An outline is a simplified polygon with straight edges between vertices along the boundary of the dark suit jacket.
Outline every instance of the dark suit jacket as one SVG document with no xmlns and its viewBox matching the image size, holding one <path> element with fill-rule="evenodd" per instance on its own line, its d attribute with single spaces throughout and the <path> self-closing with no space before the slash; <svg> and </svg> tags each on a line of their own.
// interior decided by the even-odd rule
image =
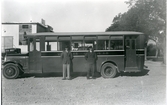
<svg viewBox="0 0 167 105">
<path fill-rule="evenodd" d="M 85 59 L 87 60 L 87 63 L 92 64 L 94 64 L 96 62 L 97 58 L 97 56 L 95 52 L 89 53 L 91 52 L 87 52 L 85 55 Z"/>
<path fill-rule="evenodd" d="M 72 53 L 71 52 L 67 52 L 63 51 L 61 55 L 63 65 L 64 64 L 70 64 L 72 59 L 73 59 Z"/>
</svg>

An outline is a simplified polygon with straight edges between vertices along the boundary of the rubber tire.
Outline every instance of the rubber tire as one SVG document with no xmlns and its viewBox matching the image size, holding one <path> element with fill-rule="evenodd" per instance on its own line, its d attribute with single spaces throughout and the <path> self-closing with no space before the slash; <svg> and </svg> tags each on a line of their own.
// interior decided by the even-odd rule
<svg viewBox="0 0 167 105">
<path fill-rule="evenodd" d="M 117 74 L 116 66 L 114 64 L 110 63 L 106 63 L 102 66 L 101 70 L 101 74 L 103 78 L 114 78 Z"/>
<path fill-rule="evenodd" d="M 15 65 L 17 64 L 10 63 L 8 64 L 6 64 L 3 69 L 3 76 L 8 79 L 15 79 L 19 76 L 20 72 L 19 68 Z M 9 69 L 13 71 L 12 72 L 10 75 L 9 70 Z M 11 71 L 10 70 L 10 72 L 11 72 Z"/>
</svg>

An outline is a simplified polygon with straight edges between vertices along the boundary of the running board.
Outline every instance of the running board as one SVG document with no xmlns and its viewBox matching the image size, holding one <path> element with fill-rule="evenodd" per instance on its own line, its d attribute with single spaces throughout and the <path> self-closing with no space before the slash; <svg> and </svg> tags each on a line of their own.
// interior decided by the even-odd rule
<svg viewBox="0 0 167 105">
<path fill-rule="evenodd" d="M 139 67 L 125 67 L 125 71 L 123 72 L 140 72 L 142 71 L 137 68 Z"/>
</svg>

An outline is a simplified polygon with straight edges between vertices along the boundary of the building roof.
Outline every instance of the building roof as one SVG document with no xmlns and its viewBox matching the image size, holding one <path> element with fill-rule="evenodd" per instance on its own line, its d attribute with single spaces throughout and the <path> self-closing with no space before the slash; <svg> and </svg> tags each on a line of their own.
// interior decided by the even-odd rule
<svg viewBox="0 0 167 105">
<path fill-rule="evenodd" d="M 21 23 L 17 22 L 5 22 L 1 24 L 8 24 L 12 25 L 19 24 L 36 24 L 46 28 L 48 28 L 42 24 L 38 22 L 24 22 L 26 23 L 20 22 Z"/>
</svg>

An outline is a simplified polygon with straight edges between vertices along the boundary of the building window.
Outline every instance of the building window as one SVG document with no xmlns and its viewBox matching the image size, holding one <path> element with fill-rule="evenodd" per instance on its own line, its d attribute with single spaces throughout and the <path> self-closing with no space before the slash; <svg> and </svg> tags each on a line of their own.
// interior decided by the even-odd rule
<svg viewBox="0 0 167 105">
<path fill-rule="evenodd" d="M 23 30 L 24 29 L 28 29 L 30 27 L 27 25 L 22 25 Z"/>
</svg>

